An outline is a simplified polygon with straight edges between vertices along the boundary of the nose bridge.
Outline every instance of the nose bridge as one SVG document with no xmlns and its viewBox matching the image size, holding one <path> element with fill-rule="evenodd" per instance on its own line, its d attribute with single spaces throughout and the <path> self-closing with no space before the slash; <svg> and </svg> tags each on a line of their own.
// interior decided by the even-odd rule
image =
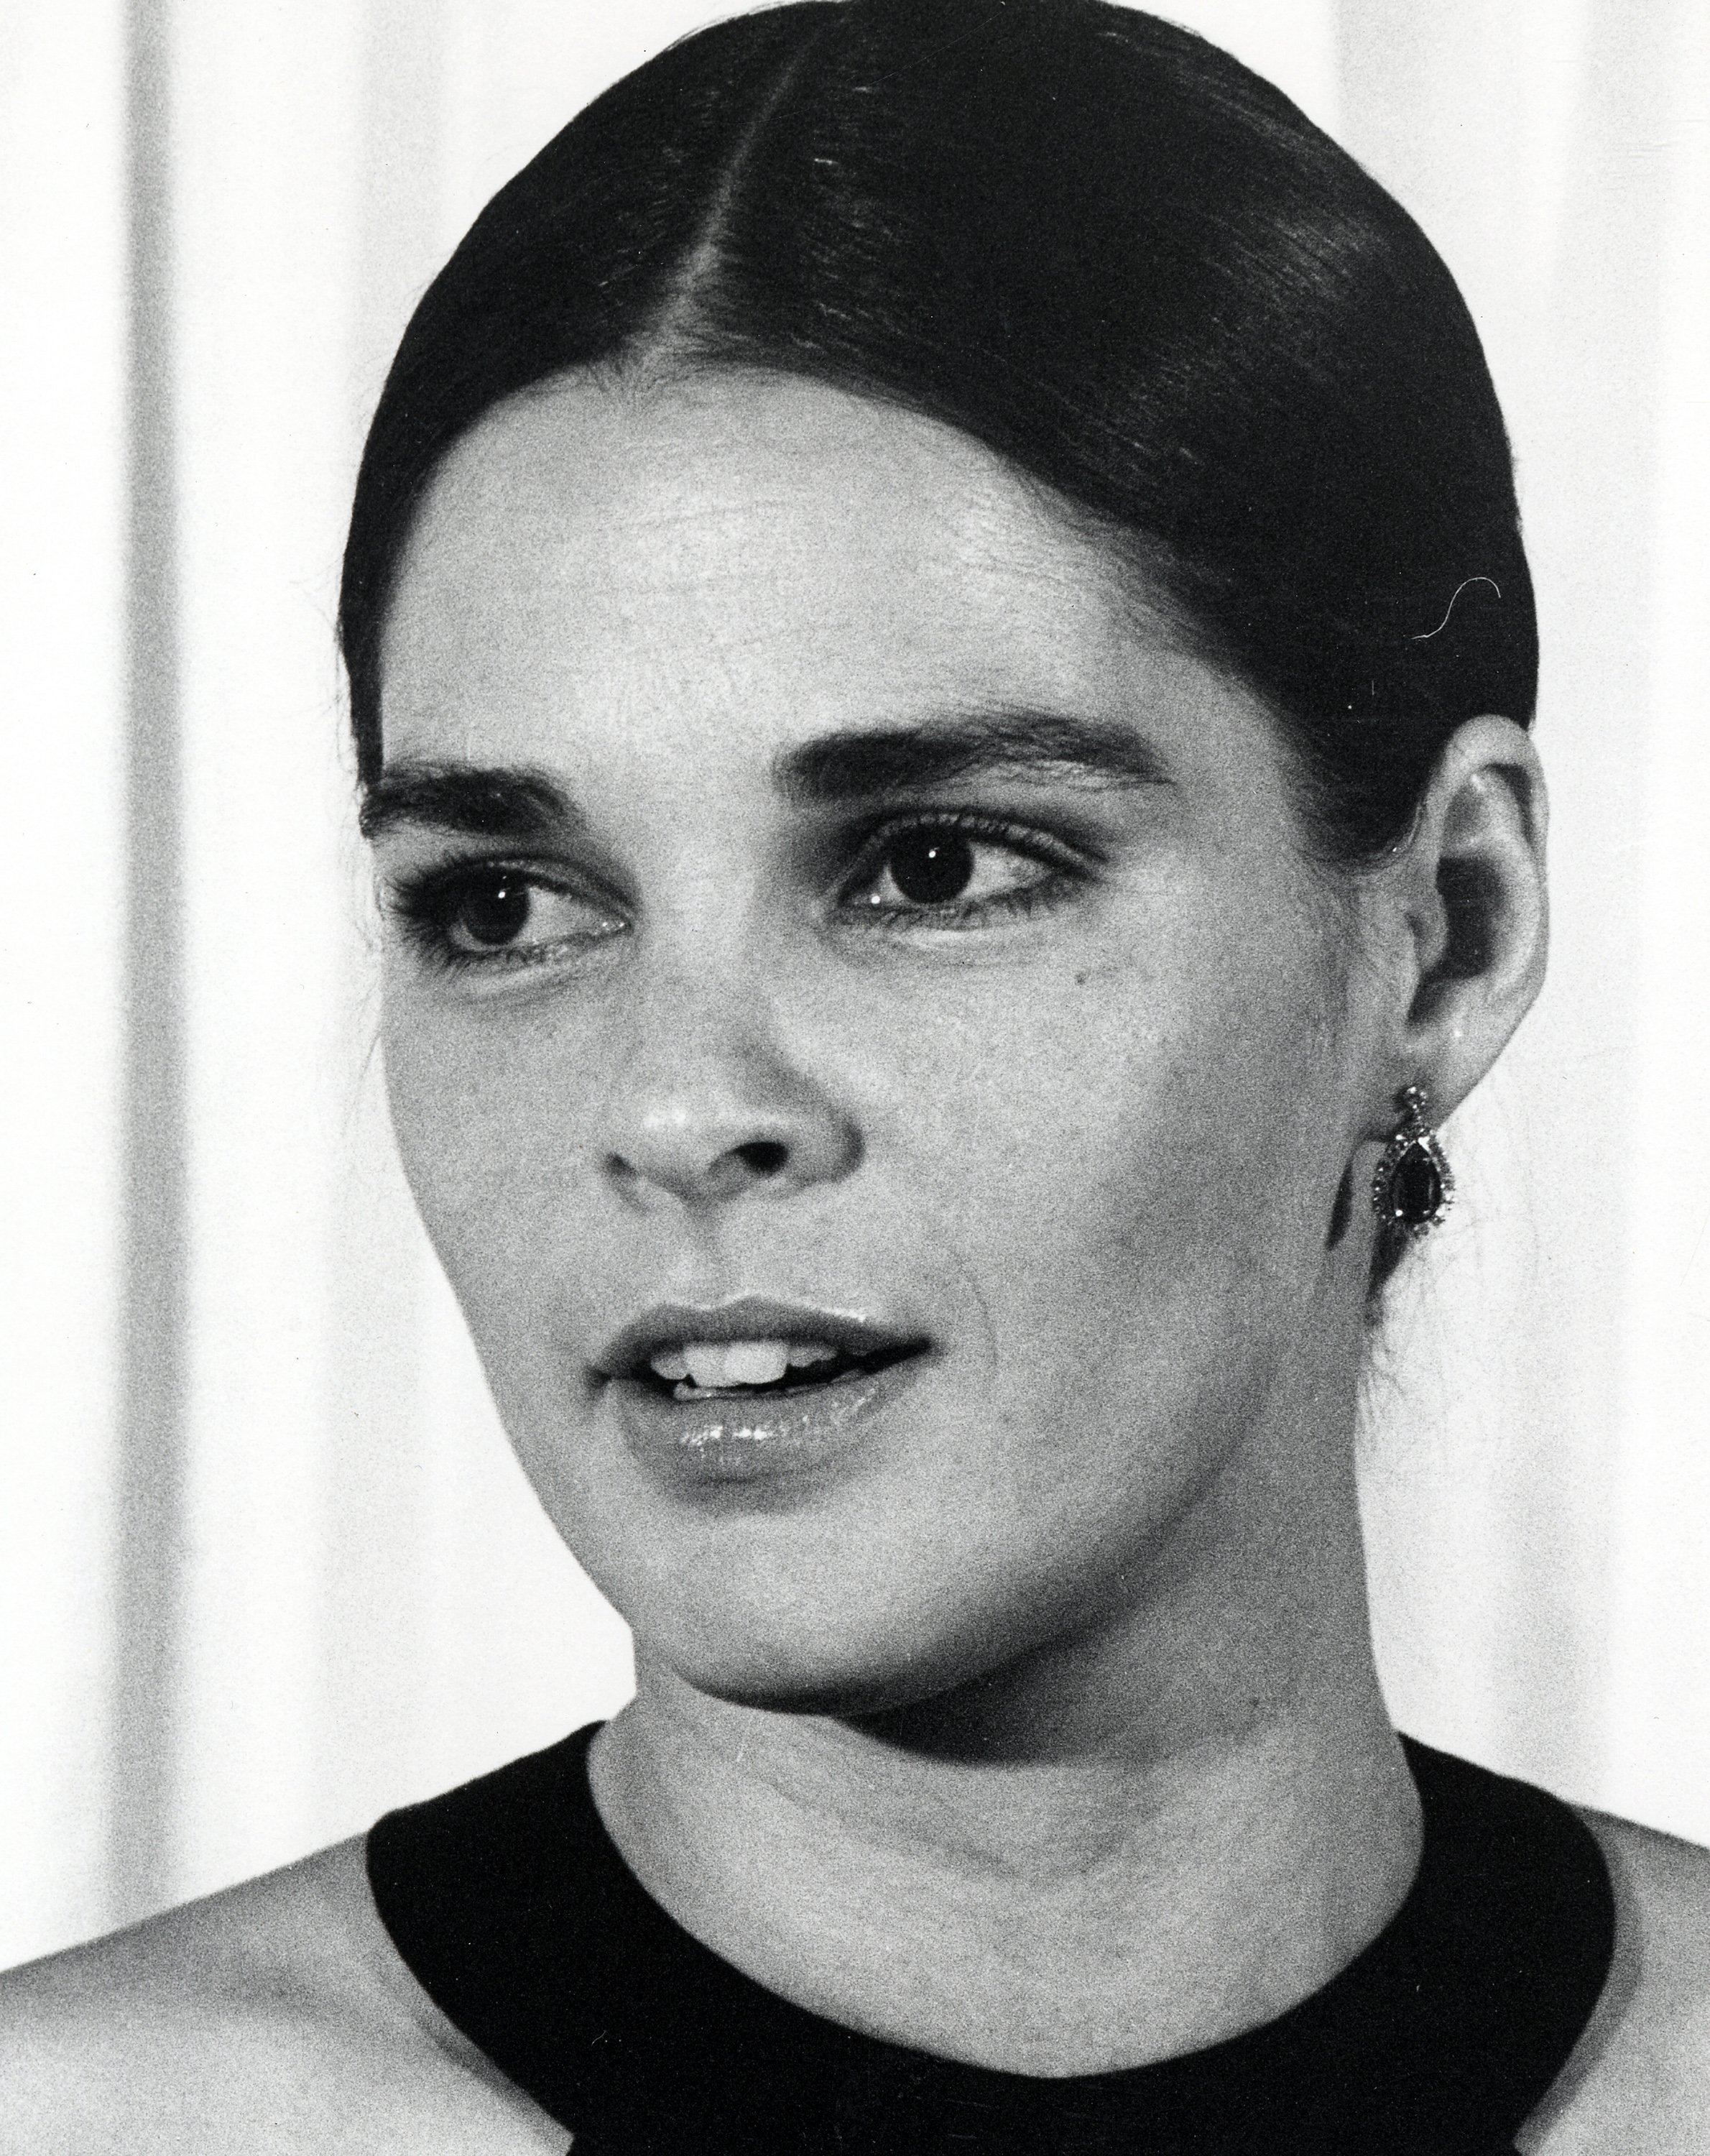
<svg viewBox="0 0 1710 2156">
<path fill-rule="evenodd" d="M 859 1131 L 836 1095 L 832 1073 L 817 1065 L 811 1037 L 793 1022 L 793 998 L 781 993 L 777 961 L 740 921 L 700 916 L 658 925 L 643 963 L 630 1016 L 629 1051 L 616 1079 L 607 1132 L 607 1171 L 632 1198 L 661 1193 L 687 1203 L 712 1203 L 753 1194 L 779 1195 L 847 1173 L 860 1156 Z"/>
</svg>

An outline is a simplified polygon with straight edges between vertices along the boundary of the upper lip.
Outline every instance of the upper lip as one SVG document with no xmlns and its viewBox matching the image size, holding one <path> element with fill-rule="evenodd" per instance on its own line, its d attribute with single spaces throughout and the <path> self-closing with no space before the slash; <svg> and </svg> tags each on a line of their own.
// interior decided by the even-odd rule
<svg viewBox="0 0 1710 2156">
<path fill-rule="evenodd" d="M 662 1304 L 649 1309 L 616 1333 L 598 1354 L 595 1368 L 607 1378 L 637 1376 L 645 1372 L 655 1353 L 689 1342 L 726 1343 L 767 1339 L 828 1342 L 854 1358 L 873 1358 L 926 1347 L 927 1337 L 917 1330 L 883 1323 L 847 1312 L 749 1296 L 710 1305 Z"/>
</svg>

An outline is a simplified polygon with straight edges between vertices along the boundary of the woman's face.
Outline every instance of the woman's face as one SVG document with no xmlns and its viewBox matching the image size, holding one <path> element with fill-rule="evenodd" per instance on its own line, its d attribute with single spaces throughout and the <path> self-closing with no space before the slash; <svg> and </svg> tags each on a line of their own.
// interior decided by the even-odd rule
<svg viewBox="0 0 1710 2156">
<path fill-rule="evenodd" d="M 1040 494 L 980 446 L 941 426 L 796 379 L 718 376 L 643 393 L 577 379 L 515 400 L 466 439 L 439 473 L 404 563 L 385 645 L 385 775 L 367 808 L 390 903 L 385 1031 L 391 1098 L 407 1173 L 526 1471 L 563 1537 L 657 1656 L 704 1691 L 771 1705 L 862 1707 L 915 1701 L 1066 1642 L 1103 1636 L 1185 1595 L 1251 1627 L 1268 1592 L 1298 1593 L 1343 1494 L 1364 1239 L 1326 1249 L 1334 1199 L 1370 1093 L 1359 973 L 1338 963 L 1339 913 L 1303 860 L 1277 735 L 1257 701 L 1184 652 Z"/>
</svg>

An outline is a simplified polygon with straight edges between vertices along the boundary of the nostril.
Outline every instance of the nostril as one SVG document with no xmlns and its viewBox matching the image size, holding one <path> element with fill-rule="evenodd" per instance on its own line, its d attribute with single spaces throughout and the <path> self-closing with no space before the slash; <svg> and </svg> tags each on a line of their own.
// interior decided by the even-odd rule
<svg viewBox="0 0 1710 2156">
<path fill-rule="evenodd" d="M 784 1142 L 775 1141 L 750 1141 L 734 1148 L 735 1154 L 754 1174 L 768 1178 L 776 1176 L 786 1167 L 789 1156 L 789 1149 Z"/>
</svg>

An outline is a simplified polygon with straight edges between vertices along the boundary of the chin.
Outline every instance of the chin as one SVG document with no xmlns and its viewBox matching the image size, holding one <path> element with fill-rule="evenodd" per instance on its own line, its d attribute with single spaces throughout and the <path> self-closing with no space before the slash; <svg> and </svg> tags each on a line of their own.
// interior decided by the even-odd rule
<svg viewBox="0 0 1710 2156">
<path fill-rule="evenodd" d="M 775 1714 L 855 1720 L 878 1717 L 920 1704 L 911 1685 L 899 1674 L 831 1670 L 678 1667 L 678 1675 L 698 1692 L 727 1704 Z"/>
<path fill-rule="evenodd" d="M 637 1645 L 643 1655 L 669 1666 L 681 1681 L 704 1695 L 735 1705 L 776 1713 L 848 1718 L 878 1715 L 909 1707 L 945 1688 L 945 1681 L 909 1644 L 856 1639 L 846 1630 L 833 1636 L 809 1623 L 782 1640 L 731 1625 L 727 1615 L 714 1624 L 695 1626 L 689 1639 L 637 1631 Z"/>
<path fill-rule="evenodd" d="M 917 1581 L 915 1595 L 869 1573 L 828 1594 L 824 1578 L 808 1583 L 750 1577 L 745 1585 L 726 1568 L 707 1593 L 675 1599 L 670 1609 L 627 1610 L 641 1656 L 667 1666 L 698 1692 L 730 1703 L 771 1712 L 853 1719 L 898 1715 L 950 1697 L 1039 1650 L 1062 1611 L 1022 1603 L 995 1611 L 977 1594 L 956 1603 L 944 1594 L 942 1580 Z"/>
</svg>

